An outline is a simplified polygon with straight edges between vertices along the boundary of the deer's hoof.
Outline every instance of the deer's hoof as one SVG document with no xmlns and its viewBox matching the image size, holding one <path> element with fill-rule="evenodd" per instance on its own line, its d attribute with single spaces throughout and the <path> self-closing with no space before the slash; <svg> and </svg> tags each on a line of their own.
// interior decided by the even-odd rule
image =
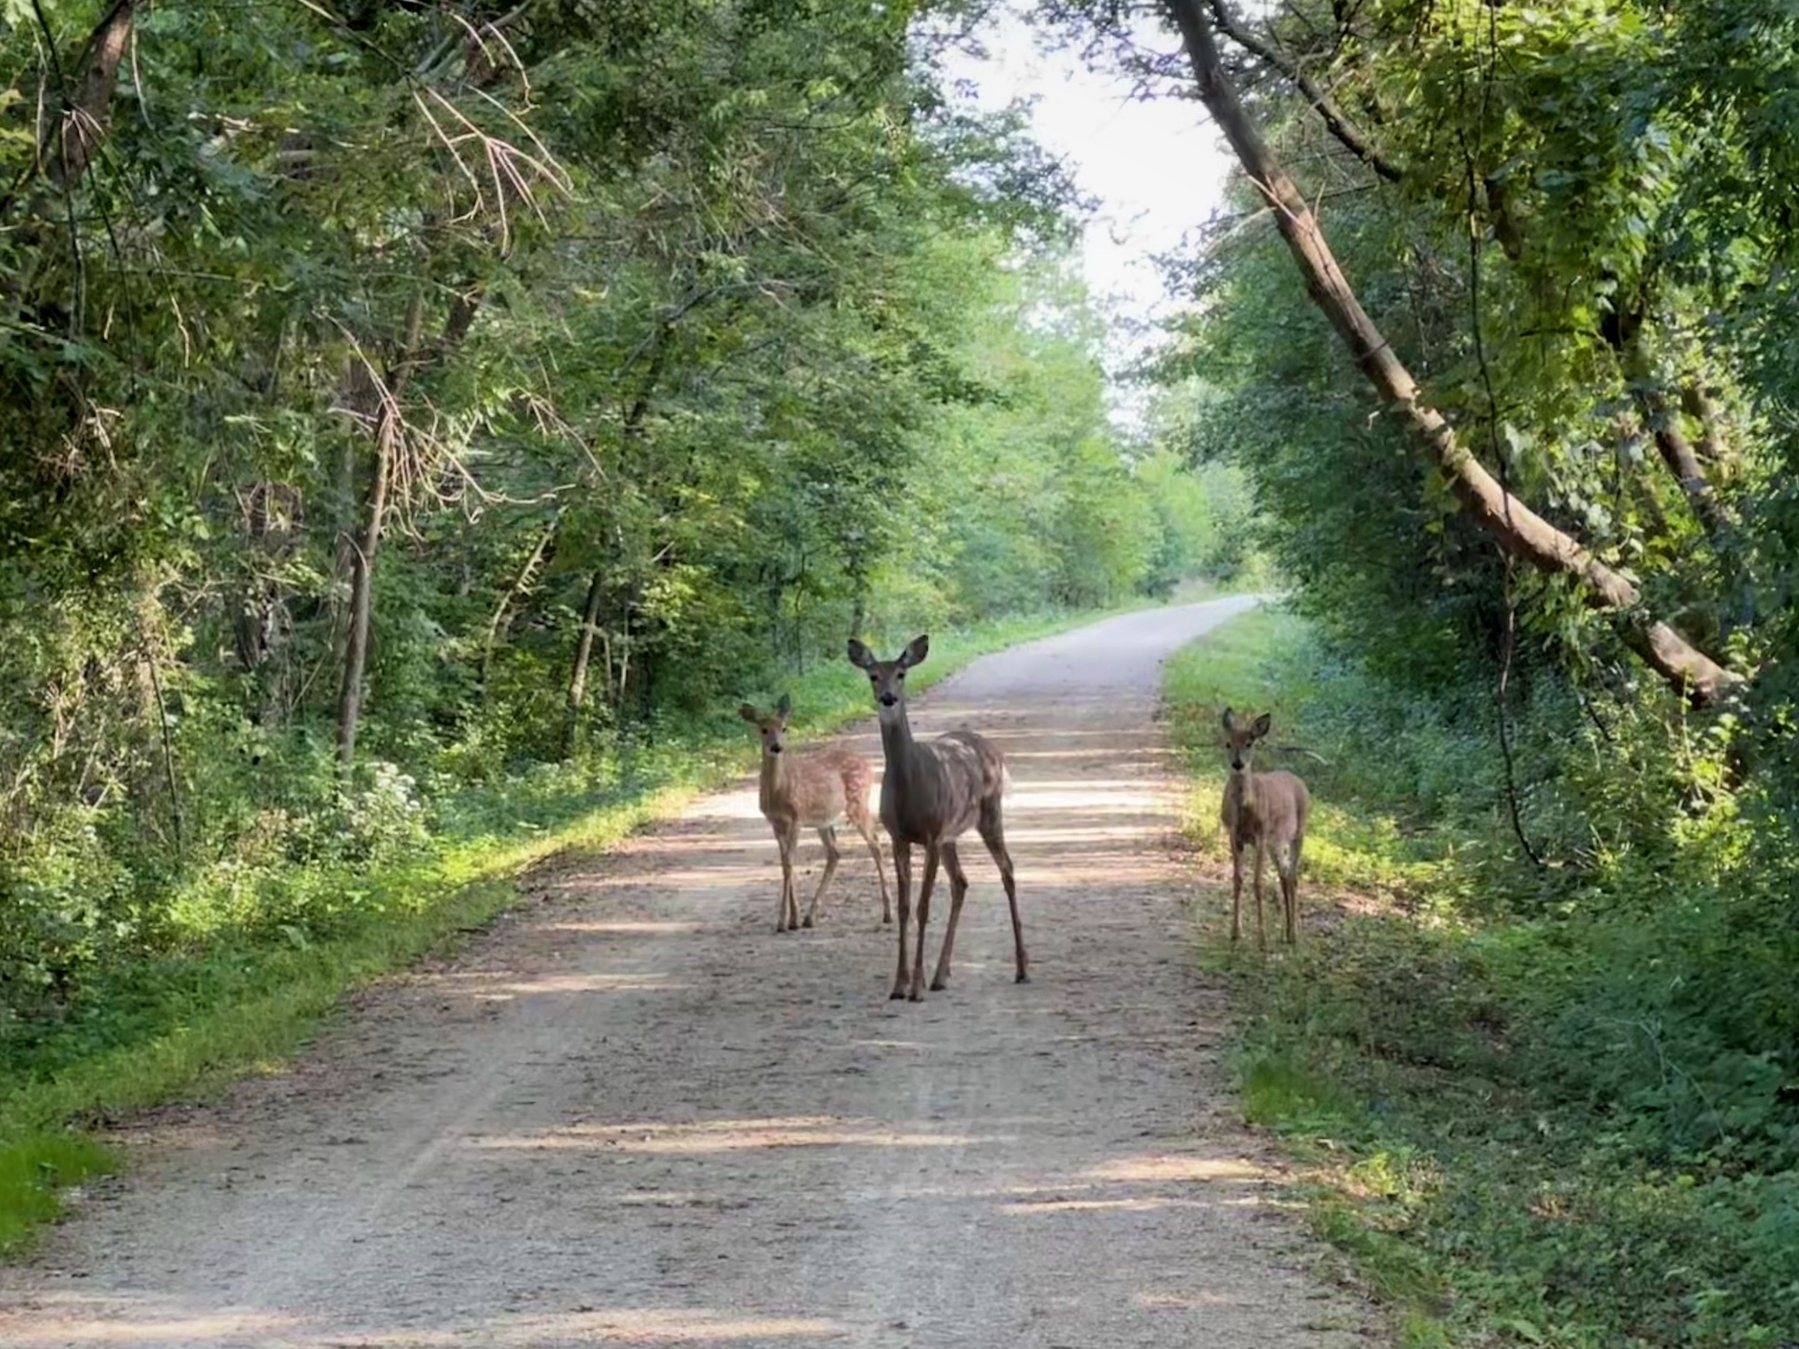
<svg viewBox="0 0 1799 1349">
<path fill-rule="evenodd" d="M 934 992 L 939 992 L 944 991 L 947 987 L 947 979 L 943 978 L 938 978 L 933 980 L 929 986 L 930 990 Z"/>
<path fill-rule="evenodd" d="M 815 926 L 815 921 L 811 916 L 807 916 L 801 925 L 805 928 L 810 929 Z"/>
<path fill-rule="evenodd" d="M 1015 983 L 1023 984 L 1031 981 L 1028 973 L 1024 971 L 1019 971 L 1015 977 Z"/>
<path fill-rule="evenodd" d="M 889 1000 L 900 1000 L 904 999 L 908 996 L 905 988 L 900 986 L 895 986 L 889 994 Z"/>
</svg>

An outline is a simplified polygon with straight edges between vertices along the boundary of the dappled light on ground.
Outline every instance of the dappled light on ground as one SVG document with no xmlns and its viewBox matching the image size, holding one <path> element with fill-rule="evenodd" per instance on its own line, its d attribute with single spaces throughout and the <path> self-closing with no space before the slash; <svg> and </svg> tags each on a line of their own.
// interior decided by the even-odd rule
<svg viewBox="0 0 1799 1349">
<path fill-rule="evenodd" d="M 487 1349 L 537 1349 L 541 1346 L 613 1345 L 714 1345 L 815 1340 L 842 1336 L 843 1326 L 829 1319 L 802 1315 L 765 1316 L 699 1309 L 665 1308 L 581 1309 L 553 1315 L 501 1315 L 481 1321 L 428 1328 L 362 1323 L 338 1326 L 328 1319 L 224 1312 L 215 1315 L 185 1316 L 119 1300 L 87 1310 L 72 1301 L 57 1308 L 64 1314 L 52 1333 L 9 1332 L 6 1349 L 115 1349 L 119 1346 L 189 1346 L 209 1343 L 255 1346 L 259 1349 Z"/>
<path fill-rule="evenodd" d="M 83 1298 L 48 1298 L 46 1309 L 56 1311 L 59 1320 L 41 1330 L 0 1320 L 6 1349 L 59 1349 L 63 1346 L 169 1346 L 175 1349 L 227 1339 L 244 1342 L 294 1343 L 293 1333 L 300 1325 L 299 1318 L 279 1314 L 220 1311 L 191 1315 L 160 1305 L 158 1299 L 145 1299 L 140 1307 L 125 1299 Z"/>
<path fill-rule="evenodd" d="M 146 1122 L 132 1177 L 67 1228 L 43 1269 L 0 1282 L 0 1346 L 141 1345 L 149 1349 L 559 1349 L 597 1345 L 781 1346 L 839 1342 L 875 1349 L 1186 1349 L 1359 1349 L 1356 1317 L 1314 1283 L 1221 1099 L 1219 1010 L 1195 986 L 1174 793 L 1151 718 L 1154 669 L 1110 665 L 1114 641 L 1047 643 L 1065 659 L 981 665 L 936 689 L 917 712 L 922 736 L 966 723 L 1003 734 L 1014 782 L 1005 810 L 1033 979 L 1014 984 L 1010 922 L 993 864 L 974 834 L 960 848 L 971 883 L 948 987 L 915 1004 L 888 1000 L 896 953 L 893 929 L 880 930 L 872 863 L 851 835 L 818 928 L 776 936 L 776 847 L 747 784 L 594 861 L 561 860 L 520 908 L 458 954 L 367 994 L 290 1073 L 240 1085 L 223 1104 Z M 1097 686 L 1077 699 L 1038 696 L 1021 667 Z M 824 854 L 810 833 L 801 840 L 802 884 L 815 885 Z M 934 963 L 950 903 L 941 877 L 927 947 Z M 866 729 L 854 741 L 878 759 L 880 742 Z"/>
<path fill-rule="evenodd" d="M 1140 1213 L 1181 1206 L 1198 1206 L 1205 1201 L 1175 1196 L 1137 1196 L 1133 1197 L 1041 1200 L 1016 1203 L 1003 1206 L 1001 1212 L 1014 1215 L 1086 1212 Z"/>
<path fill-rule="evenodd" d="M 633 973 L 593 973 L 547 974 L 525 977 L 513 972 L 473 974 L 456 978 L 453 982 L 460 985 L 462 991 L 481 998 L 505 997 L 510 998 L 548 995 L 638 992 L 672 992 L 690 988 L 690 984 L 673 978 L 672 973 L 661 971 L 645 971 Z"/>
<path fill-rule="evenodd" d="M 1215 1158 L 1192 1155 L 1148 1155 L 1108 1161 L 1089 1168 L 1083 1175 L 1099 1181 L 1146 1182 L 1236 1180 L 1260 1179 L 1265 1173 L 1256 1166 L 1234 1158 Z"/>
<path fill-rule="evenodd" d="M 957 1148 L 1006 1142 L 1005 1138 L 884 1129 L 867 1122 L 817 1117 L 788 1119 L 707 1121 L 686 1124 L 636 1123 L 609 1125 L 577 1125 L 562 1131 L 530 1136 L 483 1136 L 469 1139 L 471 1147 L 500 1150 L 577 1149 L 611 1150 L 627 1153 L 691 1154 L 751 1149 L 834 1147 Z"/>
<path fill-rule="evenodd" d="M 701 931 L 706 925 L 697 921 L 652 921 L 646 920 L 623 921 L 556 922 L 542 924 L 542 931 L 589 935 L 661 936 L 695 933 Z"/>
</svg>

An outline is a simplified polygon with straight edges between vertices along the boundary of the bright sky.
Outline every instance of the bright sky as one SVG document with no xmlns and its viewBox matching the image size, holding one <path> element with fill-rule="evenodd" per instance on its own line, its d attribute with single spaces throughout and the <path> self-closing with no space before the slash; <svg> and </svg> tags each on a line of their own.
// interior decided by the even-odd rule
<svg viewBox="0 0 1799 1349">
<path fill-rule="evenodd" d="M 977 33 L 991 58 L 984 62 L 956 55 L 947 64 L 950 75 L 978 85 L 982 107 L 998 108 L 1015 99 L 1035 99 L 1033 119 L 1039 141 L 1069 164 L 1080 187 L 1102 203 L 1086 231 L 1082 261 L 1089 286 L 1124 322 L 1150 320 L 1171 310 L 1153 256 L 1175 249 L 1185 232 L 1204 223 L 1221 202 L 1229 159 L 1197 101 L 1169 98 L 1135 99 L 1131 80 L 1119 74 L 1088 70 L 1076 52 L 1039 52 L 1014 0 Z M 1113 336 L 1114 365 L 1143 347 L 1147 338 L 1118 325 Z M 1171 49 L 1177 39 L 1145 32 L 1144 42 Z M 1128 418 L 1134 398 L 1120 390 L 1118 411 Z"/>
</svg>

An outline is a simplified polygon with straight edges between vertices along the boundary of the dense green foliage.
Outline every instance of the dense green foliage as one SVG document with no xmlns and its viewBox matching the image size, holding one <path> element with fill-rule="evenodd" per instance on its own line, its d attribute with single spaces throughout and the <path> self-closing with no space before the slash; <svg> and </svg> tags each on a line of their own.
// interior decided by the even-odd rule
<svg viewBox="0 0 1799 1349">
<path fill-rule="evenodd" d="M 1250 1098 L 1263 1118 L 1358 1141 L 1365 1224 L 1334 1229 L 1391 1273 L 1413 1260 L 1447 1278 L 1457 1343 L 1773 1345 L 1799 1336 L 1799 904 L 1799 730 L 1793 687 L 1799 422 L 1791 171 L 1799 151 L 1799 17 L 1788 4 L 1598 0 L 1551 6 L 1382 0 L 1357 6 L 1288 5 L 1278 20 L 1212 5 L 1263 49 L 1233 67 L 1253 112 L 1318 209 L 1323 231 L 1370 315 L 1473 453 L 1550 522 L 1641 583 L 1642 604 L 1744 677 L 1726 699 L 1690 708 L 1638 661 L 1619 624 L 1571 577 L 1535 573 L 1475 526 L 1347 359 L 1252 192 L 1242 183 L 1189 271 L 1195 306 L 1170 343 L 1162 375 L 1184 409 L 1161 443 L 1246 473 L 1258 530 L 1312 626 L 1245 639 L 1272 657 L 1204 672 L 1219 649 L 1202 648 L 1182 676 L 1201 763 L 1211 770 L 1210 702 L 1274 700 L 1282 739 L 1324 756 L 1292 759 L 1323 801 L 1311 878 L 1389 894 L 1379 916 L 1345 917 L 1298 957 L 1251 977 Z M 1292 71 L 1317 80 L 1366 151 L 1353 154 L 1293 90 Z"/>
<path fill-rule="evenodd" d="M 383 908 L 369 874 L 429 861 L 446 844 L 555 822 L 667 779 L 721 707 L 836 657 L 846 632 L 882 637 L 1163 592 L 1204 554 L 1205 521 L 1168 456 L 1138 470 L 1106 420 L 1096 318 L 1064 261 L 1075 203 L 1013 114 L 975 118 L 944 94 L 911 5 L 701 3 L 275 3 L 246 23 L 241 4 L 64 2 L 5 7 L 0 22 L 0 99 L 42 112 L 0 136 L 0 382 L 8 407 L 0 447 L 0 1062 L 50 1072 L 74 1023 L 102 1047 L 140 1005 L 170 1006 L 188 963 L 243 944 L 299 950 L 358 931 Z"/>
<path fill-rule="evenodd" d="M 1239 989 L 1244 1029 L 1241 1062 L 1246 1113 L 1292 1137 L 1317 1169 L 1315 1213 L 1324 1232 L 1360 1257 L 1374 1286 L 1412 1314 L 1408 1343 L 1529 1343 L 1562 1346 L 1773 1345 L 1792 1339 L 1799 1288 L 1799 1107 L 1767 1029 L 1792 1011 L 1767 999 L 1777 948 L 1744 920 L 1745 905 L 1685 874 L 1683 887 L 1627 897 L 1596 867 L 1578 903 L 1524 913 L 1498 862 L 1505 830 L 1489 808 L 1497 784 L 1489 727 L 1439 722 L 1440 702 L 1391 703 L 1391 685 L 1335 653 L 1307 623 L 1268 612 L 1232 623 L 1169 664 L 1173 726 L 1198 780 L 1194 835 L 1222 853 L 1214 823 L 1224 774 L 1213 725 L 1224 702 L 1274 710 L 1275 763 L 1302 773 L 1318 801 L 1307 843 L 1304 945 L 1272 961 L 1225 955 L 1223 911 L 1206 916 L 1212 961 Z M 1378 901 L 1337 910 L 1327 898 L 1345 891 Z"/>
</svg>

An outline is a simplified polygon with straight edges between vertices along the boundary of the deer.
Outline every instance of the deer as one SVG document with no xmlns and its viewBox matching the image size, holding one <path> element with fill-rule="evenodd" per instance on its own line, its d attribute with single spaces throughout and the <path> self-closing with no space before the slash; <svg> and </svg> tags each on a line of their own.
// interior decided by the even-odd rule
<svg viewBox="0 0 1799 1349">
<path fill-rule="evenodd" d="M 919 635 L 892 661 L 880 661 L 859 639 L 848 640 L 848 659 L 868 674 L 877 708 L 885 765 L 879 811 L 891 843 L 898 895 L 898 961 L 890 998 L 922 1002 L 929 908 L 940 864 L 950 877 L 951 907 L 930 990 L 939 992 L 947 986 L 956 931 L 968 886 L 956 840 L 973 826 L 997 864 L 1009 905 L 1015 948 L 1016 983 L 1029 980 L 1013 866 L 1004 838 L 1001 798 L 1009 780 L 1002 753 L 988 740 L 970 729 L 956 729 L 925 743 L 914 739 L 905 702 L 905 675 L 928 655 L 928 635 Z M 907 929 L 910 916 L 911 853 L 914 846 L 924 849 L 924 864 L 918 899 L 916 960 L 909 964 Z"/>
<path fill-rule="evenodd" d="M 883 926 L 892 922 L 891 904 L 880 850 L 869 809 L 870 767 L 862 756 L 846 749 L 826 748 L 791 754 L 786 751 L 786 735 L 792 712 L 791 699 L 783 693 L 772 716 L 765 716 L 753 704 L 743 703 L 738 712 L 743 719 L 757 725 L 762 747 L 759 786 L 759 809 L 775 833 L 782 869 L 781 904 L 776 933 L 815 927 L 823 897 L 841 858 L 835 829 L 845 820 L 861 835 L 872 856 L 881 893 Z M 802 827 L 816 828 L 826 852 L 825 868 L 802 923 L 792 867 Z"/>
<path fill-rule="evenodd" d="M 1228 836 L 1233 866 L 1231 942 L 1241 940 L 1241 904 L 1245 849 L 1255 846 L 1254 892 L 1259 949 L 1267 950 L 1263 897 L 1266 851 L 1273 847 L 1283 906 L 1285 943 L 1298 944 L 1297 884 L 1309 805 L 1309 792 L 1301 778 L 1286 771 L 1254 772 L 1252 764 L 1253 749 L 1271 731 L 1272 717 L 1267 712 L 1249 721 L 1227 707 L 1221 716 L 1230 771 L 1222 802 L 1222 819 Z"/>
</svg>

